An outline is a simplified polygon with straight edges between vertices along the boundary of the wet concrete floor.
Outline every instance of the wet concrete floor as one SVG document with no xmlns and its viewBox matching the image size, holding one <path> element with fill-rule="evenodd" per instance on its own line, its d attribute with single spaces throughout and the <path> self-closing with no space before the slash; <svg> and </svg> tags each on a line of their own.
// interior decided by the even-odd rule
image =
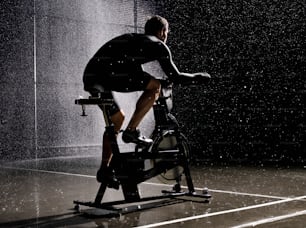
<svg viewBox="0 0 306 228">
<path fill-rule="evenodd" d="M 209 203 L 187 201 L 162 207 L 122 215 L 118 217 L 89 217 L 75 211 L 73 200 L 93 201 L 99 186 L 94 176 L 99 165 L 99 157 L 71 157 L 67 158 L 41 159 L 33 161 L 0 162 L 0 227 L 101 227 L 105 228 L 132 227 L 218 227 L 282 227 L 306 228 L 306 182 L 305 167 L 286 168 L 262 167 L 227 166 L 191 167 L 193 181 L 197 191 L 201 191 L 204 187 L 208 187 L 212 197 Z M 172 183 L 163 183 L 155 178 L 139 185 L 142 196 L 159 195 L 162 189 L 172 189 Z M 121 190 L 108 189 L 102 202 L 123 199 Z M 88 208 L 81 207 L 81 211 L 88 211 Z"/>
</svg>

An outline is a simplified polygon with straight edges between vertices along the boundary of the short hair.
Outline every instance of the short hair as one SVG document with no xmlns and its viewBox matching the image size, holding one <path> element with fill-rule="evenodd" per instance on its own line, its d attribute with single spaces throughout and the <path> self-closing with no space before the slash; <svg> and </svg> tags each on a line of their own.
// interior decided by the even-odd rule
<svg viewBox="0 0 306 228">
<path fill-rule="evenodd" d="M 148 19 L 145 25 L 145 34 L 148 35 L 155 35 L 160 31 L 168 27 L 168 21 L 164 18 L 160 16 L 156 15 Z"/>
</svg>

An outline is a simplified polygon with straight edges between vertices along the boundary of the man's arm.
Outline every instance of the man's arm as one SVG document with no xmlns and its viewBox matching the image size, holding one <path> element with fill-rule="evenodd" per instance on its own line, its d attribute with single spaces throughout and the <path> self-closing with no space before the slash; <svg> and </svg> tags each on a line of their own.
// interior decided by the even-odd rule
<svg viewBox="0 0 306 228">
<path fill-rule="evenodd" d="M 196 73 L 188 73 L 180 72 L 174 63 L 172 59 L 172 57 L 171 53 L 169 49 L 166 45 L 163 45 L 161 52 L 161 57 L 159 60 L 161 66 L 166 75 L 170 78 L 168 79 L 172 81 L 175 83 L 184 83 L 182 84 L 189 83 L 193 83 L 197 82 L 201 83 L 205 83 L 209 81 L 211 77 L 208 73 L 203 72 L 205 73 L 200 72 Z"/>
</svg>

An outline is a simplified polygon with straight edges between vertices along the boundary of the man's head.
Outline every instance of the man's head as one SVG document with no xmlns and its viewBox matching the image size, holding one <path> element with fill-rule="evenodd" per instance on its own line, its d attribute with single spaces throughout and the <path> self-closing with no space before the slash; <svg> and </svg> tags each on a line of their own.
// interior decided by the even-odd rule
<svg viewBox="0 0 306 228">
<path fill-rule="evenodd" d="M 160 16 L 156 15 L 147 20 L 147 21 L 145 25 L 145 34 L 147 35 L 151 35 L 155 36 L 161 40 L 161 41 L 166 42 L 168 34 L 168 23 L 166 19 Z"/>
</svg>

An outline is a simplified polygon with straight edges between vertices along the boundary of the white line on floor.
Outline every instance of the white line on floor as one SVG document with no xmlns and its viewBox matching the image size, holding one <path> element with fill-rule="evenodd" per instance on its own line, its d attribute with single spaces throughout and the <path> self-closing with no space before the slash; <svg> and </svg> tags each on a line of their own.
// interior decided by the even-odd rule
<svg viewBox="0 0 306 228">
<path fill-rule="evenodd" d="M 1 166 L 0 166 L 1 168 L 10 169 L 20 170 L 36 172 L 46 173 L 53 174 L 57 174 L 71 176 L 83 177 L 92 178 L 96 178 L 96 177 L 91 175 L 87 175 L 72 173 L 63 172 L 53 171 L 37 169 L 24 168 L 18 167 Z"/>
<path fill-rule="evenodd" d="M 136 227 L 139 228 L 149 228 L 163 226 L 178 223 L 183 222 L 210 217 L 220 215 L 231 213 L 248 210 L 265 207 L 273 205 L 285 203 L 294 201 L 304 199 L 306 198 L 306 196 L 299 196 L 301 197 L 290 198 L 276 201 L 260 204 L 250 206 L 228 210 L 211 213 L 194 216 L 188 217 L 172 220 L 162 222 L 151 224 L 140 226 Z"/>
<path fill-rule="evenodd" d="M 237 226 L 231 227 L 234 228 L 239 228 L 254 227 L 258 225 L 261 225 L 270 223 L 280 221 L 282 220 L 291 218 L 299 216 L 304 215 L 306 214 L 306 210 L 302 210 L 304 211 L 300 211 L 289 214 L 278 216 L 270 218 L 263 219 L 248 223 L 247 223 Z"/>
</svg>

